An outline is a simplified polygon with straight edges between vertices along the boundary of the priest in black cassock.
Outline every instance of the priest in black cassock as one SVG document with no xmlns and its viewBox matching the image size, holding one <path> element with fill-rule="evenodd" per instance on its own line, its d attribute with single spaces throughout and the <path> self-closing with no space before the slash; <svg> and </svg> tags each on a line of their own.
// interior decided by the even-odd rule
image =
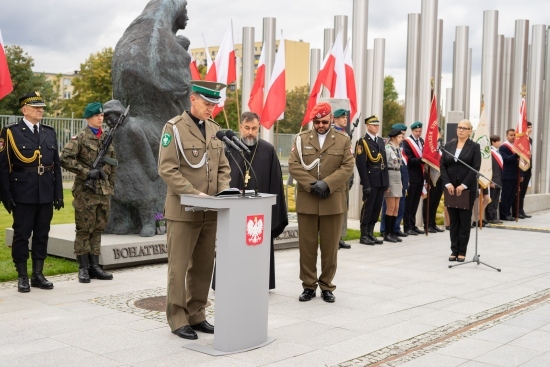
<svg viewBox="0 0 550 367">
<path fill-rule="evenodd" d="M 270 266 L 269 289 L 275 289 L 274 247 L 273 240 L 280 235 L 288 224 L 287 209 L 284 192 L 282 175 L 280 163 L 273 145 L 258 138 L 260 126 L 259 117 L 255 112 L 242 112 L 239 128 L 241 140 L 250 149 L 250 154 L 244 153 L 246 158 L 250 161 L 253 169 L 258 179 L 258 192 L 262 193 L 277 194 L 276 204 L 272 206 L 272 213 L 270 251 Z M 235 188 L 243 188 L 243 177 L 241 174 L 241 169 L 244 175 L 245 189 L 252 190 L 256 189 L 256 181 L 254 175 L 248 168 L 240 154 L 233 151 L 233 156 L 234 160 L 228 157 L 231 169 L 231 178 L 230 187 Z M 212 289 L 215 289 L 215 270 L 212 282 Z"/>
</svg>

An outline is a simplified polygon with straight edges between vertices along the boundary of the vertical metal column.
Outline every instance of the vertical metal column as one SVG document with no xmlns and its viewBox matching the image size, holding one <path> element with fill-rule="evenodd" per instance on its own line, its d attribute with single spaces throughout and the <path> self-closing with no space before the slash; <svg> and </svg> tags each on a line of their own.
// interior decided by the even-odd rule
<svg viewBox="0 0 550 367">
<path fill-rule="evenodd" d="M 468 52 L 469 48 L 468 46 L 469 26 L 456 26 L 455 43 L 455 50 L 453 70 L 453 81 L 452 85 L 453 93 L 452 111 L 463 111 L 466 119 L 468 114 L 466 111 L 466 79 L 468 63 Z"/>
<path fill-rule="evenodd" d="M 358 105 L 358 110 L 361 114 L 363 120 L 366 116 L 366 74 L 367 70 L 366 66 L 367 52 L 368 18 L 368 0 L 353 0 L 352 49 L 352 55 L 355 77 Z M 361 201 L 361 185 L 357 183 L 353 185 L 350 191 L 348 218 L 353 219 L 360 219 Z M 356 140 L 365 134 L 365 125 L 361 122 L 354 134 L 352 145 L 353 147 Z M 354 177 L 358 177 L 357 171 Z"/>
<path fill-rule="evenodd" d="M 267 18 L 263 18 L 263 43 L 265 50 L 265 86 L 268 86 L 271 76 L 275 60 L 276 38 L 276 18 L 265 17 Z M 260 138 L 274 145 L 275 144 L 274 135 L 274 128 L 269 129 L 261 128 L 260 131 Z M 267 96 L 267 90 L 264 94 L 264 103 Z"/>
<path fill-rule="evenodd" d="M 336 36 L 340 30 L 342 31 L 343 41 L 343 46 L 344 50 L 345 50 L 348 40 L 348 17 L 345 15 L 338 15 L 334 16 L 334 37 L 337 37 Z"/>
<path fill-rule="evenodd" d="M 471 79 L 472 57 L 472 50 L 470 47 L 468 50 L 468 60 L 466 72 L 465 89 L 465 110 L 464 118 L 466 119 L 470 119 L 470 115 L 471 91 Z M 479 117 L 479 113 L 475 114 Z M 477 111 L 479 111 L 478 108 Z"/>
<path fill-rule="evenodd" d="M 441 75 L 442 65 L 443 33 L 443 26 L 444 24 L 442 19 L 439 18 L 437 28 L 436 49 L 435 54 L 434 77 L 434 91 L 436 95 L 437 108 L 440 116 L 442 115 L 441 102 L 443 99 L 441 95 Z M 441 121 L 438 122 L 441 124 Z"/>
<path fill-rule="evenodd" d="M 445 107 L 445 117 L 447 121 L 447 119 L 449 115 L 449 111 L 452 111 L 452 88 L 446 88 Z"/>
<path fill-rule="evenodd" d="M 506 37 L 504 42 L 503 69 L 502 99 L 501 110 L 503 115 L 501 129 L 499 133 L 503 142 L 506 138 L 506 130 L 512 126 L 512 119 L 515 120 L 516 114 L 510 115 L 510 107 L 512 91 L 512 84 L 514 69 L 514 57 L 515 41 L 513 37 Z"/>
<path fill-rule="evenodd" d="M 330 51 L 334 43 L 335 39 L 335 30 L 332 28 L 325 28 L 324 31 L 324 39 L 323 60 Z M 322 97 L 327 98 L 331 95 L 329 91 L 326 87 L 322 87 L 322 91 L 321 95 Z"/>
<path fill-rule="evenodd" d="M 515 25 L 515 48 L 514 53 L 513 76 L 511 87 L 511 94 L 509 108 L 509 112 L 511 119 L 511 124 L 510 128 L 515 128 L 517 125 L 521 100 L 521 96 L 522 86 L 526 84 L 527 64 L 528 47 L 529 25 L 529 20 L 516 20 Z"/>
<path fill-rule="evenodd" d="M 536 194 L 541 193 L 541 144 L 542 146 L 541 138 L 544 132 L 549 127 L 544 125 L 544 90 L 545 68 L 546 34 L 546 25 L 532 25 L 532 37 L 531 41 L 528 79 L 527 84 L 527 118 L 533 125 L 531 153 L 532 155 L 532 176 L 531 181 L 532 193 Z"/>
<path fill-rule="evenodd" d="M 373 114 L 377 115 L 381 124 L 383 124 L 383 113 L 384 91 L 384 74 L 385 52 L 385 39 L 381 38 L 374 39 L 373 66 L 373 73 L 372 102 Z M 382 137 L 382 129 L 380 127 L 378 135 Z"/>
<path fill-rule="evenodd" d="M 495 85 L 494 100 L 493 119 L 490 123 L 490 133 L 494 135 L 499 135 L 500 130 L 502 125 L 502 120 L 503 116 L 502 111 L 502 103 L 503 93 L 502 89 L 503 81 L 503 66 L 504 44 L 504 35 L 497 35 L 497 51 L 495 67 Z"/>
<path fill-rule="evenodd" d="M 255 64 L 254 54 L 255 40 L 254 35 L 255 31 L 255 27 L 243 27 L 242 44 L 242 86 L 241 90 L 242 94 L 241 99 L 241 111 L 249 111 L 248 103 L 250 98 L 250 94 L 254 80 Z"/>
<path fill-rule="evenodd" d="M 494 117 L 496 113 L 496 99 L 495 95 L 496 91 L 496 70 L 498 46 L 498 10 L 487 10 L 483 12 L 484 19 L 483 24 L 482 57 L 481 84 L 481 92 L 480 96 L 484 103 L 486 116 L 491 132 L 495 121 Z M 479 106 L 473 106 L 479 110 Z"/>
<path fill-rule="evenodd" d="M 420 59 L 419 60 L 421 39 L 420 36 L 420 29 L 421 15 L 417 13 L 408 15 L 408 29 L 407 48 L 406 71 L 406 82 L 405 105 L 405 125 L 409 126 L 415 123 L 418 92 L 418 79 Z"/>
<path fill-rule="evenodd" d="M 434 76 L 434 71 L 437 30 L 438 0 L 422 0 L 421 11 L 422 16 L 421 21 L 421 41 L 420 63 L 419 84 L 418 107 L 418 113 L 419 119 L 426 127 L 429 120 L 431 85 L 431 80 Z M 423 129 L 423 138 L 427 130 Z"/>
<path fill-rule="evenodd" d="M 310 51 L 310 68 L 309 89 L 309 93 L 312 90 L 320 70 L 321 56 L 321 50 L 317 48 L 312 48 Z M 308 124 L 308 129 L 314 128 L 311 120 Z"/>
<path fill-rule="evenodd" d="M 541 173 L 540 177 L 541 183 L 540 187 L 541 189 L 541 193 L 550 193 L 550 161 L 549 157 L 550 153 L 550 47 L 546 46 L 545 75 L 545 85 L 544 106 L 543 129 L 541 138 L 542 138 L 540 163 L 541 167 Z M 548 43 L 550 40 L 550 29 L 548 28 L 546 37 Z"/>
<path fill-rule="evenodd" d="M 367 55 L 366 66 L 367 66 L 365 91 L 366 105 L 365 118 L 366 118 L 374 114 L 373 99 L 373 94 L 374 72 L 374 49 L 367 49 Z"/>
</svg>

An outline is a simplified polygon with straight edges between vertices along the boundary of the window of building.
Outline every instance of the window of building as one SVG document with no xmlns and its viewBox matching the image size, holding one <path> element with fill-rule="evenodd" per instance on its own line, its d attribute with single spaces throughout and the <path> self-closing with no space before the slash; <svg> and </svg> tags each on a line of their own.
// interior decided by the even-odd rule
<svg viewBox="0 0 550 367">
<path fill-rule="evenodd" d="M 71 84 L 71 79 L 69 78 L 64 78 L 63 81 L 63 85 L 66 86 L 70 86 Z"/>
<path fill-rule="evenodd" d="M 63 97 L 65 99 L 70 99 L 71 97 L 71 92 L 64 92 Z"/>
</svg>

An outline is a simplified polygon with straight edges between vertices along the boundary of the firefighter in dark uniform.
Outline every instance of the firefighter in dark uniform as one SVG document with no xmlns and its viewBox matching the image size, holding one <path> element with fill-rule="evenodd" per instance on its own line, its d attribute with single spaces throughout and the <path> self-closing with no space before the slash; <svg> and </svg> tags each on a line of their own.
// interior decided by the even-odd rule
<svg viewBox="0 0 550 367">
<path fill-rule="evenodd" d="M 363 204 L 361 212 L 361 232 L 360 243 L 368 245 L 381 244 L 384 242 L 374 236 L 374 227 L 379 217 L 385 192 L 389 185 L 389 180 L 386 162 L 385 144 L 382 138 L 377 137 L 380 125 L 378 118 L 374 115 L 369 117 L 365 121 L 367 128 L 367 132 L 364 137 L 358 140 L 355 147 L 356 157 L 356 165 L 360 178 L 360 182 L 362 186 L 363 198 L 362 197 Z"/>
<path fill-rule="evenodd" d="M 297 134 L 288 162 L 289 173 L 297 180 L 296 191 L 297 189 L 296 208 L 299 229 L 300 277 L 302 281 L 303 292 L 299 297 L 300 302 L 309 301 L 316 296 L 316 287 L 321 288 L 321 297 L 326 302 L 335 302 L 335 297 L 332 292 L 337 288 L 332 282 L 336 273 L 338 248 L 343 218 L 347 208 L 345 194 L 348 180 L 352 176 L 354 161 L 349 137 L 338 131 L 331 128 L 330 123 L 332 119 L 331 106 L 327 103 L 321 102 L 314 107 L 310 115 L 314 128 Z M 321 254 L 321 274 L 317 275 L 317 260 L 319 247 Z"/>
<path fill-rule="evenodd" d="M 167 193 L 164 211 L 167 224 L 168 265 L 167 307 L 166 314 L 167 320 L 173 333 L 184 339 L 198 339 L 196 332 L 214 333 L 214 326 L 207 322 L 205 309 L 214 265 L 215 246 L 217 223 L 217 211 L 187 211 L 181 204 L 180 194 L 213 195 L 229 187 L 231 179 L 229 163 L 223 149 L 223 143 L 215 137 L 221 127 L 210 117 L 220 98 L 220 92 L 227 86 L 221 83 L 202 81 L 192 81 L 191 108 L 168 121 L 163 130 L 159 150 L 158 170 L 160 177 L 167 183 Z"/>
<path fill-rule="evenodd" d="M 2 202 L 7 211 L 13 215 L 13 226 L 12 257 L 18 273 L 18 292 L 30 292 L 30 286 L 45 289 L 53 289 L 53 284 L 46 279 L 43 274 L 44 261 L 47 256 L 47 247 L 51 220 L 53 216 L 53 209 L 59 210 L 64 206 L 61 171 L 56 134 L 53 128 L 41 123 L 45 105 L 38 91 L 22 96 L 19 100 L 23 117 L 19 122 L 4 127 L 0 133 L 0 176 L 2 192 Z M 27 262 L 29 255 L 29 239 L 32 233 L 31 255 L 32 259 L 32 277 L 29 285 Z"/>
</svg>

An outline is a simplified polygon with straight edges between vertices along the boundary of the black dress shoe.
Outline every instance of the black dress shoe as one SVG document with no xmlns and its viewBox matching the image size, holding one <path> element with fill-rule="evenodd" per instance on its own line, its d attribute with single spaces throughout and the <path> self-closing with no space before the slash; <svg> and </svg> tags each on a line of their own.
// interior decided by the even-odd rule
<svg viewBox="0 0 550 367">
<path fill-rule="evenodd" d="M 30 288 L 29 281 L 28 277 L 19 277 L 18 280 L 18 292 L 25 293 L 30 292 Z"/>
<path fill-rule="evenodd" d="M 37 274 L 33 274 L 30 281 L 32 287 L 37 287 L 41 289 L 44 289 L 49 290 L 54 288 L 54 287 L 53 283 L 48 281 L 41 272 Z"/>
<path fill-rule="evenodd" d="M 407 230 L 405 233 L 408 235 L 417 236 L 418 234 L 417 232 L 411 229 L 412 230 Z"/>
<path fill-rule="evenodd" d="M 524 212 L 520 213 L 526 218 L 530 218 L 533 216 L 529 215 L 528 215 Z"/>
<path fill-rule="evenodd" d="M 195 325 L 191 325 L 191 328 L 196 331 L 200 331 L 206 333 L 213 334 L 214 332 L 214 326 L 210 324 L 205 320 Z"/>
<path fill-rule="evenodd" d="M 494 219 L 489 222 L 492 224 L 500 224 L 504 223 L 502 221 L 497 219 Z"/>
<path fill-rule="evenodd" d="M 347 244 L 342 240 L 340 240 L 339 243 L 339 248 L 350 249 L 351 247 L 351 245 Z"/>
<path fill-rule="evenodd" d="M 323 290 L 321 293 L 322 299 L 326 302 L 332 303 L 335 302 L 335 297 L 331 291 L 329 290 Z"/>
<path fill-rule="evenodd" d="M 374 241 L 375 244 L 379 244 L 379 245 L 383 244 L 383 240 L 378 239 L 377 237 L 372 234 L 370 234 L 368 235 L 371 240 Z"/>
<path fill-rule="evenodd" d="M 448 231 L 450 231 L 450 226 L 445 226 L 445 229 Z"/>
<path fill-rule="evenodd" d="M 366 245 L 375 245 L 375 243 L 369 236 L 365 235 L 360 237 L 360 243 Z"/>
<path fill-rule="evenodd" d="M 520 214 L 519 213 L 518 218 L 522 219 L 526 219 L 526 216 L 522 214 Z"/>
<path fill-rule="evenodd" d="M 445 230 L 441 228 L 436 225 L 436 226 L 431 227 L 433 228 L 438 232 L 445 232 Z"/>
<path fill-rule="evenodd" d="M 384 241 L 395 243 L 399 242 L 392 236 L 390 234 L 386 234 L 384 237 Z"/>
<path fill-rule="evenodd" d="M 198 339 L 198 337 L 194 330 L 188 325 L 184 326 L 178 329 L 171 332 L 181 338 L 193 340 Z"/>
<path fill-rule="evenodd" d="M 511 216 L 507 216 L 504 220 L 509 221 L 515 221 L 515 218 Z"/>
<path fill-rule="evenodd" d="M 460 262 L 464 262 L 465 260 L 465 256 L 463 255 L 458 255 L 457 260 L 455 261 Z"/>
<path fill-rule="evenodd" d="M 412 229 L 414 230 L 412 231 L 414 231 L 418 234 L 424 234 L 425 232 L 416 227 Z"/>
<path fill-rule="evenodd" d="M 315 290 L 311 289 L 305 288 L 303 292 L 299 297 L 299 301 L 303 302 L 308 301 L 309 301 L 316 296 L 316 294 Z"/>
<path fill-rule="evenodd" d="M 429 227 L 428 229 L 428 233 L 437 233 L 436 229 L 432 227 Z"/>
<path fill-rule="evenodd" d="M 396 230 L 393 234 L 396 236 L 401 237 L 408 237 L 408 234 L 404 233 L 400 230 L 399 230 L 397 232 Z"/>
<path fill-rule="evenodd" d="M 392 237 L 398 242 L 403 242 L 403 240 L 398 236 L 394 233 L 392 233 L 391 236 Z"/>
</svg>

